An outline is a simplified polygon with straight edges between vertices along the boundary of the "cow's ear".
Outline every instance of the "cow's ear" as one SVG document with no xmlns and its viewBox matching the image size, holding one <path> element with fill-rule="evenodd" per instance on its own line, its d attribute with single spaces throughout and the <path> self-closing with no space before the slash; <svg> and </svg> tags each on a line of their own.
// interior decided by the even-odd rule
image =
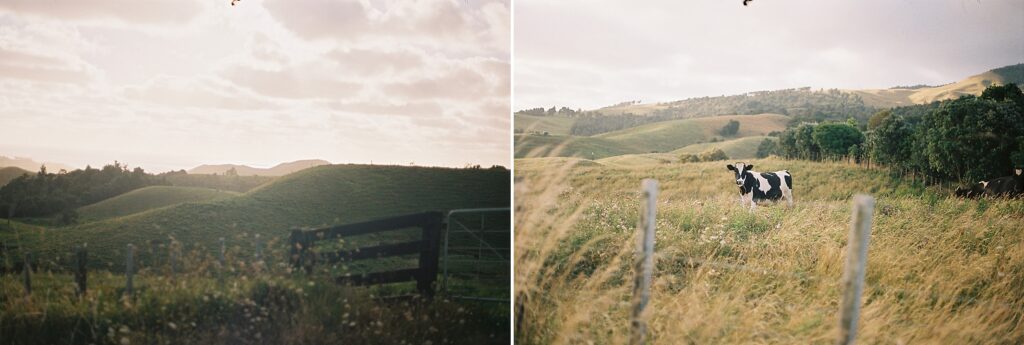
<svg viewBox="0 0 1024 345">
<path fill-rule="evenodd" d="M 746 165 L 744 170 L 746 171 L 751 170 L 753 169 L 754 165 Z"/>
<path fill-rule="evenodd" d="M 728 170 L 734 171 L 736 170 L 734 166 L 731 164 L 729 164 L 726 166 Z"/>
</svg>

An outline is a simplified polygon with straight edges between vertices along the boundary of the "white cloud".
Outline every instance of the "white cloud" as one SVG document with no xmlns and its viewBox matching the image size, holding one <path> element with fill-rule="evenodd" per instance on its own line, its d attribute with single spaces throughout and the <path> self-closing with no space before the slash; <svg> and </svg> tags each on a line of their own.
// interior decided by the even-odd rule
<svg viewBox="0 0 1024 345">
<path fill-rule="evenodd" d="M 843 2 L 806 0 L 753 2 L 744 7 L 739 1 L 556 1 L 521 0 L 515 2 L 516 109 L 551 105 L 595 108 L 627 100 L 661 101 L 802 86 L 849 88 L 878 88 L 919 83 L 942 84 L 1001 66 L 1022 62 L 1024 55 L 1024 3 L 1017 1 L 869 1 Z"/>
</svg>

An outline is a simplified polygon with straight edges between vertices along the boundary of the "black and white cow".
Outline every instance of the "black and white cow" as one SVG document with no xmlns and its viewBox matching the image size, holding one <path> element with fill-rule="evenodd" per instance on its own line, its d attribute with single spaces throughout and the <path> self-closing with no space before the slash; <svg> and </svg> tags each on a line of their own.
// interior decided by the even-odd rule
<svg viewBox="0 0 1024 345">
<path fill-rule="evenodd" d="M 735 181 L 739 189 L 741 206 L 745 207 L 749 203 L 751 211 L 756 210 L 756 202 L 767 200 L 777 200 L 785 198 L 789 207 L 793 207 L 792 184 L 792 178 L 789 172 L 786 170 L 765 173 L 757 172 L 751 170 L 754 166 L 740 162 L 735 165 L 730 164 L 726 167 L 735 173 Z"/>
<path fill-rule="evenodd" d="M 960 197 L 969 197 L 994 196 L 1017 197 L 1024 196 L 1024 169 L 1016 168 L 1012 176 L 1005 176 L 987 181 L 981 181 L 968 187 L 958 187 L 954 193 Z"/>
</svg>

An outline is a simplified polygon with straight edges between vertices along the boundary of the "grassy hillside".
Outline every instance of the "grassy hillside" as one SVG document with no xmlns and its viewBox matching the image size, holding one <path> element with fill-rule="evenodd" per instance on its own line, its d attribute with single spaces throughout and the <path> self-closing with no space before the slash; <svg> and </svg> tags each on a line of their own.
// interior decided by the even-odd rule
<svg viewBox="0 0 1024 345">
<path fill-rule="evenodd" d="M 65 254 L 73 244 L 87 242 L 99 262 L 116 262 L 127 243 L 141 244 L 151 240 L 166 240 L 170 235 L 190 247 L 201 245 L 211 249 L 220 237 L 232 238 L 242 234 L 262 234 L 265 239 L 287 236 L 291 227 L 310 227 L 357 222 L 395 215 L 426 211 L 440 211 L 457 208 L 508 206 L 510 177 L 508 170 L 494 170 L 355 165 L 331 165 L 313 168 L 283 177 L 240 196 L 180 204 L 151 211 L 64 228 L 22 234 L 27 246 L 41 249 L 46 257 L 58 257 Z"/>
<path fill-rule="evenodd" d="M 595 159 L 632 153 L 640 153 L 640 149 L 602 138 L 550 135 L 546 136 L 530 134 L 516 134 L 514 138 L 515 144 L 515 158 L 541 156 L 582 157 L 589 159 Z"/>
<path fill-rule="evenodd" d="M 4 167 L 0 169 L 0 187 L 5 185 L 12 180 L 24 174 L 30 173 L 29 171 L 16 167 Z"/>
<path fill-rule="evenodd" d="M 964 95 L 980 95 L 985 88 L 994 84 L 1000 84 L 1015 83 L 1019 86 L 1024 86 L 1024 64 L 1018 64 L 994 69 L 977 75 L 971 76 L 956 82 L 940 86 L 909 89 L 902 88 L 882 89 L 852 90 L 846 90 L 861 96 L 866 104 L 878 107 L 890 107 L 929 103 L 943 100 L 954 99 Z"/>
<path fill-rule="evenodd" d="M 759 115 L 733 115 L 681 120 L 665 121 L 598 135 L 596 138 L 612 141 L 624 146 L 637 148 L 641 153 L 656 152 L 667 152 L 698 143 L 707 142 L 716 137 L 722 137 L 717 132 L 731 120 L 736 120 L 740 122 L 739 132 L 733 137 L 762 136 L 774 131 L 783 131 L 790 118 L 784 115 L 772 114 L 761 114 Z"/>
<path fill-rule="evenodd" d="M 149 210 L 186 202 L 198 202 L 234 196 L 238 193 L 202 188 L 167 186 L 152 186 L 142 188 L 96 203 L 82 207 L 77 210 L 81 221 L 86 222 L 124 216 Z"/>
<path fill-rule="evenodd" d="M 69 171 L 73 170 L 75 168 L 64 164 L 52 162 L 46 162 L 40 163 L 26 157 L 7 157 L 0 154 L 0 167 L 16 167 L 33 172 L 39 171 L 41 165 L 45 165 L 48 171 L 56 172 L 62 169 Z"/>
<path fill-rule="evenodd" d="M 575 119 L 566 117 L 552 116 L 540 116 L 521 114 L 514 114 L 514 122 L 515 130 L 525 132 L 547 132 L 552 135 L 569 135 Z"/>
<path fill-rule="evenodd" d="M 730 159 L 751 159 L 755 158 L 758 145 L 768 136 L 749 136 L 740 138 L 713 143 L 704 143 L 691 145 L 672 151 L 675 156 L 682 153 L 698 154 L 705 151 L 715 149 L 722 149 Z"/>
<path fill-rule="evenodd" d="M 642 178 L 656 178 L 661 182 L 657 213 L 656 260 L 648 323 L 651 343 L 829 343 L 837 337 L 837 318 L 852 193 L 869 193 L 877 197 L 858 334 L 860 343 L 954 343 L 1007 344 L 1024 342 L 1020 321 L 1024 316 L 1024 246 L 1020 225 L 1024 218 L 1024 200 L 965 200 L 948 197 L 949 190 L 923 187 L 888 177 L 886 173 L 843 164 L 764 159 L 750 161 L 763 171 L 789 169 L 794 177 L 795 208 L 764 204 L 755 213 L 739 207 L 731 174 L 720 162 L 627 169 L 593 165 L 564 171 L 539 164 L 517 164 L 516 233 L 516 251 L 516 294 L 523 302 L 523 322 L 517 325 L 516 340 L 524 344 L 628 343 L 633 254 L 639 210 L 639 185 Z"/>
</svg>

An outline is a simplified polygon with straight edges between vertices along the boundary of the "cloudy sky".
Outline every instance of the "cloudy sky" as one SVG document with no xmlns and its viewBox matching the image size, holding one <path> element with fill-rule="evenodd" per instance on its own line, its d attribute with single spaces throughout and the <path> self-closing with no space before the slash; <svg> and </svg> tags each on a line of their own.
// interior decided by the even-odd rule
<svg viewBox="0 0 1024 345">
<path fill-rule="evenodd" d="M 120 161 L 156 172 L 208 163 L 237 163 L 263 167 L 297 159 L 318 158 L 338 163 L 385 163 L 450 166 L 509 164 L 510 1 L 452 0 L 391 1 L 387 0 L 243 0 L 231 7 L 230 0 L 0 0 L 0 156 L 23 156 L 80 167 Z"/>
<path fill-rule="evenodd" d="M 583 0 L 515 0 L 514 4 L 515 22 L 514 57 L 515 109 L 558 106 L 591 109 L 629 100 L 652 102 L 806 86 L 832 88 L 886 88 L 898 85 L 945 84 L 998 67 L 1024 62 L 1024 0 L 880 0 L 858 1 L 785 0 L 753 0 L 744 8 L 741 0 L 651 1 Z"/>
</svg>

